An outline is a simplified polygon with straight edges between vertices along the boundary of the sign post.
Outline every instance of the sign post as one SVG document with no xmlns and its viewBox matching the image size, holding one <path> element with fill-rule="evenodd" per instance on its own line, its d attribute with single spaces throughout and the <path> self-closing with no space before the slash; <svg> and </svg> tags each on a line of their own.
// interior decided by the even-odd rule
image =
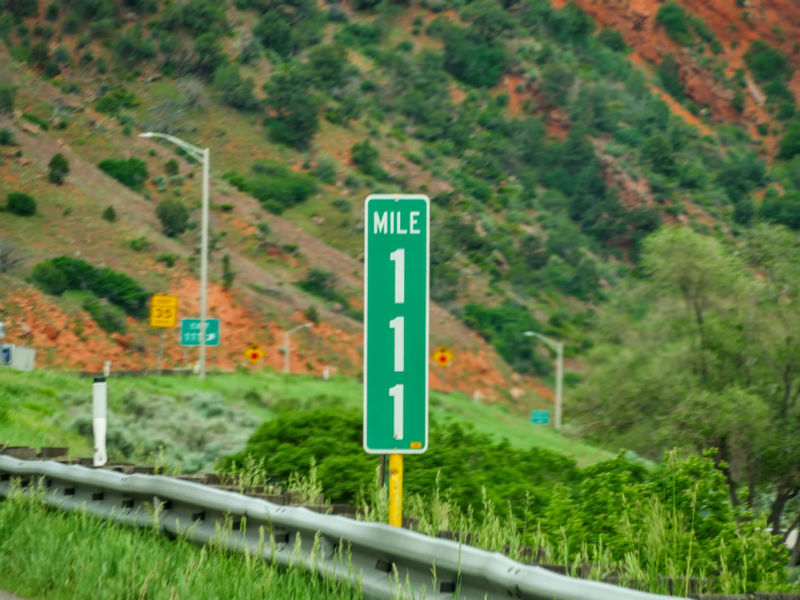
<svg viewBox="0 0 800 600">
<path fill-rule="evenodd" d="M 150 316 L 149 323 L 151 327 L 161 328 L 159 339 L 158 364 L 159 375 L 162 371 L 163 357 L 163 341 L 165 328 L 174 328 L 177 322 L 177 311 L 178 297 L 173 295 L 156 294 L 151 297 L 150 306 Z"/>
<path fill-rule="evenodd" d="M 400 526 L 402 518 L 402 455 L 426 452 L 428 440 L 428 342 L 429 316 L 429 199 L 423 195 L 399 195 L 375 194 L 368 197 L 365 203 L 364 380 L 363 446 L 367 453 L 389 454 L 390 525 Z"/>
</svg>

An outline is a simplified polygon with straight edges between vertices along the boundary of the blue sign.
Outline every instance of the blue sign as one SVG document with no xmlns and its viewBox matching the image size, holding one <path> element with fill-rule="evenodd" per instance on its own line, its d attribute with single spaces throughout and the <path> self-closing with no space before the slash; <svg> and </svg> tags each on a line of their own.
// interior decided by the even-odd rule
<svg viewBox="0 0 800 600">
<path fill-rule="evenodd" d="M 200 346 L 200 319 L 192 318 L 181 318 L 180 346 Z M 220 341 L 220 327 L 218 318 L 207 318 L 205 330 L 206 336 L 205 346 L 218 346 Z"/>
<path fill-rule="evenodd" d="M 548 425 L 549 423 L 550 414 L 548 410 L 532 410 L 531 413 L 531 423 L 539 425 Z"/>
</svg>

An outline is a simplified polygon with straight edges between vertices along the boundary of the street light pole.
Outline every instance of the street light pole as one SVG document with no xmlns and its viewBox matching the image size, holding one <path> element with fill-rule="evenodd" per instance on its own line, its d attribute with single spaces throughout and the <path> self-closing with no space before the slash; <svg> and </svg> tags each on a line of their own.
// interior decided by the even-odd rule
<svg viewBox="0 0 800 600">
<path fill-rule="evenodd" d="M 284 373 L 290 373 L 290 336 L 293 332 L 306 327 L 311 327 L 311 323 L 306 323 L 295 327 L 285 332 L 285 340 L 284 349 L 285 353 L 284 358 Z"/>
<path fill-rule="evenodd" d="M 146 132 L 138 136 L 144 138 L 162 138 L 178 146 L 193 158 L 203 163 L 201 222 L 201 240 L 200 327 L 198 374 L 200 379 L 204 381 L 206 374 L 206 338 L 207 304 L 208 256 L 209 199 L 210 153 L 210 148 L 202 149 L 172 135 L 152 132 Z"/>
<path fill-rule="evenodd" d="M 541 340 L 556 352 L 556 389 L 555 412 L 555 429 L 560 431 L 562 422 L 563 382 L 563 349 L 564 343 L 552 340 L 541 334 L 531 331 L 526 331 L 522 334 L 529 337 L 533 336 Z"/>
</svg>

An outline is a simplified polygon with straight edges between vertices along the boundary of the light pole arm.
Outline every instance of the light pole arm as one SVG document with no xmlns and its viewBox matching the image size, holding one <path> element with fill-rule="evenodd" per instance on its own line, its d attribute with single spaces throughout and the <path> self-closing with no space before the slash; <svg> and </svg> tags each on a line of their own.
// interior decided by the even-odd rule
<svg viewBox="0 0 800 600">
<path fill-rule="evenodd" d="M 152 132 L 147 132 L 139 135 L 139 137 L 148 138 L 161 138 L 167 140 L 183 149 L 195 159 L 202 162 L 204 158 L 204 150 L 172 135 Z"/>
<path fill-rule="evenodd" d="M 532 336 L 537 338 L 544 342 L 550 349 L 556 352 L 560 352 L 559 348 L 563 349 L 563 343 L 554 341 L 539 333 L 531 331 L 527 331 L 522 334 L 528 336 Z"/>
</svg>

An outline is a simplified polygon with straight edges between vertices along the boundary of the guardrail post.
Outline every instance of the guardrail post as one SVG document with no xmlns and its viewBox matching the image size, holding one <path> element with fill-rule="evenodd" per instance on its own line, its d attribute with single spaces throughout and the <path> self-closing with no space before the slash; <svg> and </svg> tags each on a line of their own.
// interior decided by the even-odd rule
<svg viewBox="0 0 800 600">
<path fill-rule="evenodd" d="M 403 454 L 390 454 L 389 459 L 389 525 L 397 527 L 402 527 L 402 498 L 403 476 Z"/>
<path fill-rule="evenodd" d="M 93 466 L 98 467 L 105 465 L 107 461 L 106 442 L 107 420 L 107 384 L 105 378 L 95 378 L 93 382 L 93 428 L 95 452 L 93 460 Z"/>
</svg>

